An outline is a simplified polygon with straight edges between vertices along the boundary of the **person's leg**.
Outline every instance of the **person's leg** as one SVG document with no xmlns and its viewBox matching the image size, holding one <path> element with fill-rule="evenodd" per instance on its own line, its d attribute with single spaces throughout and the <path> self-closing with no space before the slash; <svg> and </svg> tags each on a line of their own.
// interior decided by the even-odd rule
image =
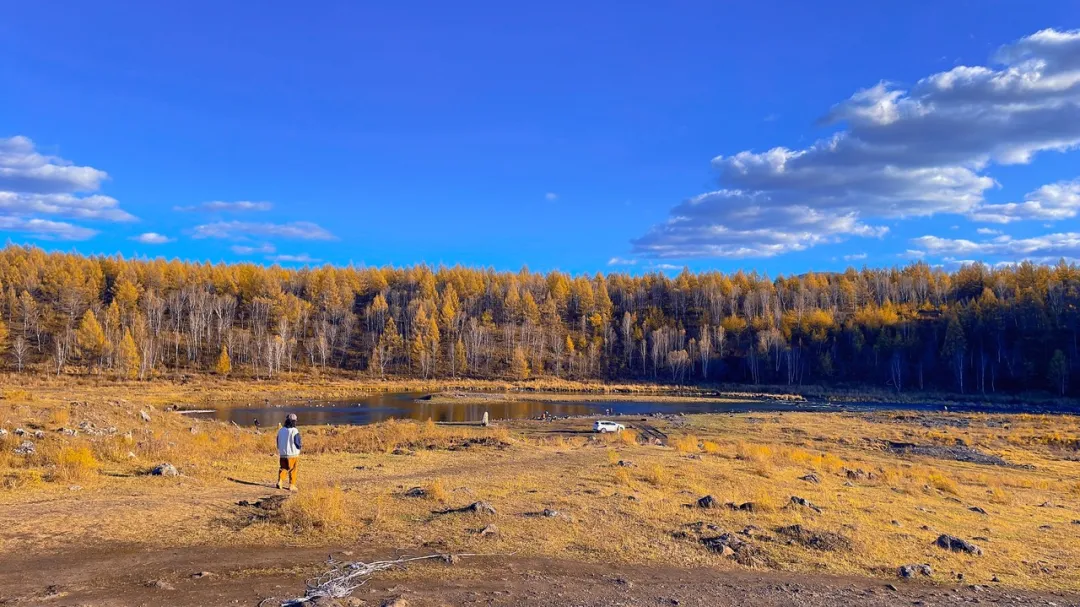
<svg viewBox="0 0 1080 607">
<path fill-rule="evenodd" d="M 289 490 L 296 490 L 296 482 L 298 462 L 298 458 L 294 457 L 288 459 L 289 471 L 289 484 L 290 482 Z"/>
<path fill-rule="evenodd" d="M 280 457 L 279 460 L 279 470 L 277 486 L 278 489 L 282 489 L 285 488 L 284 484 L 289 468 L 289 462 L 288 458 Z"/>
</svg>

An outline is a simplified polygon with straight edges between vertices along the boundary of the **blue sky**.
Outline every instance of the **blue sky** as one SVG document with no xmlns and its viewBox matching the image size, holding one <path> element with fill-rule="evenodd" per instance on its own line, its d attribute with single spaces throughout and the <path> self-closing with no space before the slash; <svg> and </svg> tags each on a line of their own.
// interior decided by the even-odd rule
<svg viewBox="0 0 1080 607">
<path fill-rule="evenodd" d="M 987 2 L 691 2 L 405 3 L 185 2 L 8 3 L 0 31 L 0 236 L 52 249 L 296 265 L 318 262 L 404 265 L 421 262 L 580 272 L 758 268 L 773 274 L 904 263 L 916 258 L 947 265 L 974 259 L 995 263 L 1080 257 L 1080 30 L 1080 4 L 1071 1 Z"/>
</svg>

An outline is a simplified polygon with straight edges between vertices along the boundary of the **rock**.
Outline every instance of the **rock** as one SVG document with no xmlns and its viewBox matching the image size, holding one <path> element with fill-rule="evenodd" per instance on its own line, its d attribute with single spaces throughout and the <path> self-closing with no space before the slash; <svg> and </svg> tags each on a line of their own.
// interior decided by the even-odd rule
<svg viewBox="0 0 1080 607">
<path fill-rule="evenodd" d="M 45 438 L 45 432 L 42 430 L 37 430 L 33 433 L 34 437 L 40 440 Z"/>
<path fill-rule="evenodd" d="M 0 437 L 6 436 L 8 433 L 8 431 L 6 429 L 2 428 L 0 428 Z"/>
<path fill-rule="evenodd" d="M 493 523 L 492 525 L 488 525 L 479 530 L 479 536 L 494 536 L 499 534 L 499 530 Z"/>
<path fill-rule="evenodd" d="M 755 503 L 751 502 L 745 502 L 745 503 L 738 505 L 736 509 L 742 511 L 754 512 L 758 509 Z"/>
<path fill-rule="evenodd" d="M 441 558 L 445 564 L 455 565 L 460 562 L 460 557 L 451 553 L 442 554 Z"/>
<path fill-rule="evenodd" d="M 190 576 L 193 579 L 201 579 L 214 576 L 212 572 L 205 571 L 201 571 L 195 573 Z"/>
<path fill-rule="evenodd" d="M 400 456 L 411 456 L 415 455 L 415 452 L 407 449 L 399 448 L 395 448 L 390 454 Z"/>
<path fill-rule="evenodd" d="M 698 499 L 696 502 L 697 507 L 705 509 L 710 509 L 719 507 L 719 502 L 711 495 L 707 495 Z"/>
<path fill-rule="evenodd" d="M 163 580 L 154 580 L 146 583 L 147 587 L 156 589 L 161 590 L 171 591 L 176 589 L 172 585 L 167 582 Z"/>
<path fill-rule="evenodd" d="M 147 412 L 140 410 L 139 415 L 142 420 L 147 423 L 151 421 L 151 417 L 150 416 Z"/>
<path fill-rule="evenodd" d="M 973 512 L 984 515 L 988 515 L 986 511 L 980 507 L 976 506 L 972 506 L 968 508 L 968 509 Z"/>
<path fill-rule="evenodd" d="M 23 455 L 27 456 L 35 454 L 36 450 L 35 444 L 32 441 L 26 440 L 13 450 L 16 455 Z"/>
<path fill-rule="evenodd" d="M 169 463 L 163 463 L 154 467 L 151 471 L 151 475 L 173 477 L 179 476 L 180 474 L 176 467 Z"/>
<path fill-rule="evenodd" d="M 762 562 L 757 554 L 757 550 L 753 545 L 730 533 L 724 533 L 718 536 L 703 538 L 700 541 L 707 549 L 726 558 L 730 558 L 744 565 L 758 565 Z"/>
<path fill-rule="evenodd" d="M 617 465 L 621 467 L 635 467 L 635 463 L 634 465 L 633 462 L 626 460 L 620 460 Z"/>
<path fill-rule="evenodd" d="M 17 436 L 23 436 L 27 433 L 26 432 L 23 428 L 16 428 L 13 433 Z"/>
<path fill-rule="evenodd" d="M 935 542 L 936 546 L 955 552 L 963 552 L 977 556 L 982 555 L 982 549 L 975 545 L 960 538 L 946 534 L 941 534 Z"/>
<path fill-rule="evenodd" d="M 404 497 L 417 498 L 422 498 L 427 496 L 427 492 L 423 488 L 419 487 L 413 487 L 408 490 L 404 493 Z"/>
<path fill-rule="evenodd" d="M 338 600 L 334 598 L 326 596 L 321 596 L 309 601 L 308 604 L 314 607 L 343 607 L 343 604 Z"/>
<path fill-rule="evenodd" d="M 77 430 L 66 428 L 60 428 L 56 431 L 66 436 L 72 437 L 77 436 L 78 433 Z"/>
<path fill-rule="evenodd" d="M 991 578 L 991 582 L 998 583 L 1000 582 L 999 578 L 995 575 Z"/>
<path fill-rule="evenodd" d="M 846 550 L 851 548 L 851 540 L 844 536 L 837 533 L 824 531 L 820 532 L 813 531 L 798 524 L 780 527 L 775 530 L 780 535 L 786 537 L 796 543 L 809 548 L 824 551 Z"/>
<path fill-rule="evenodd" d="M 800 480 L 814 484 L 820 484 L 820 479 L 816 473 L 810 473 L 806 475 L 799 478 Z"/>
<path fill-rule="evenodd" d="M 559 512 L 555 510 L 546 508 L 540 512 L 540 516 L 548 518 L 553 518 L 558 516 Z"/>
<path fill-rule="evenodd" d="M 81 491 L 82 487 L 78 485 L 71 485 L 73 486 L 69 486 L 69 491 L 75 492 L 76 491 Z"/>
<path fill-rule="evenodd" d="M 911 578 L 918 574 L 928 577 L 932 576 L 932 570 L 930 564 L 908 564 L 900 567 L 898 571 L 899 578 Z"/>
<path fill-rule="evenodd" d="M 898 591 L 897 587 L 893 584 L 890 583 L 885 585 L 885 588 L 892 591 Z"/>
<path fill-rule="evenodd" d="M 860 469 L 854 470 L 846 469 L 845 467 L 844 471 L 847 478 L 852 481 L 860 480 L 864 480 L 868 479 L 868 474 Z"/>
<path fill-rule="evenodd" d="M 478 501 L 463 507 L 459 508 L 446 509 L 433 512 L 436 514 L 472 513 L 474 514 L 489 515 L 495 516 L 497 513 L 494 507 L 487 503 L 482 501 Z"/>
<path fill-rule="evenodd" d="M 380 607 L 408 607 L 408 603 L 406 599 L 402 597 L 398 597 L 385 600 Z"/>
<path fill-rule="evenodd" d="M 822 512 L 820 508 L 804 498 L 796 496 L 792 496 L 790 500 L 793 504 L 805 507 L 819 513 Z"/>
</svg>

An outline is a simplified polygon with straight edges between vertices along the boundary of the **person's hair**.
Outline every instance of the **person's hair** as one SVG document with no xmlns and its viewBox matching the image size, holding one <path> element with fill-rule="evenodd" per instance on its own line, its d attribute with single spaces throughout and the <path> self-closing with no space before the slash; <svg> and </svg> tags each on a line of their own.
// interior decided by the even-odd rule
<svg viewBox="0 0 1080 607">
<path fill-rule="evenodd" d="M 296 421 L 294 418 L 287 416 L 285 422 L 284 426 L 290 428 L 297 426 L 296 425 Z"/>
</svg>

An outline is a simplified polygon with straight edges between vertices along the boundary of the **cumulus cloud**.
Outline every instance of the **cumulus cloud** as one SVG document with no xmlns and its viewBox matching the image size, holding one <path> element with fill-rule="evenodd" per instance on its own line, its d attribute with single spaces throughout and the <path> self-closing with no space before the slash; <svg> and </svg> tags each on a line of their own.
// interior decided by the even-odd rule
<svg viewBox="0 0 1080 607">
<path fill-rule="evenodd" d="M 1049 234 L 1027 238 L 1015 239 L 1007 235 L 1000 235 L 991 239 L 975 241 L 967 239 L 950 239 L 929 235 L 913 239 L 912 242 L 925 254 L 954 261 L 962 255 L 966 262 L 972 258 L 987 257 L 1007 258 L 1007 261 L 1028 260 L 1040 262 L 1053 262 L 1063 257 L 1067 258 L 1080 257 L 1080 233 L 1068 232 Z"/>
<path fill-rule="evenodd" d="M 238 240 L 249 238 L 276 238 L 307 240 L 335 240 L 335 236 L 324 228 L 312 222 L 299 221 L 281 224 L 232 221 L 223 221 L 195 226 L 193 232 L 193 237 L 198 239 L 207 238 Z"/>
<path fill-rule="evenodd" d="M 154 232 L 147 232 L 131 238 L 131 240 L 145 244 L 164 244 L 175 241 L 173 239 L 161 234 Z"/>
<path fill-rule="evenodd" d="M 273 208 L 272 203 L 263 201 L 235 201 L 231 202 L 221 201 L 209 201 L 197 205 L 185 206 L 175 206 L 173 210 L 184 212 L 200 211 L 211 212 L 234 212 L 257 211 L 267 211 Z"/>
<path fill-rule="evenodd" d="M 105 172 L 91 167 L 77 166 L 60 157 L 41 154 L 30 139 L 22 136 L 0 138 L 0 217 L 8 227 L 0 229 L 22 232 L 36 237 L 69 240 L 80 240 L 92 237 L 97 231 L 63 222 L 57 222 L 47 218 L 54 217 L 92 221 L 123 222 L 136 221 L 134 216 L 120 208 L 118 201 L 112 197 L 95 193 L 109 176 Z"/>
<path fill-rule="evenodd" d="M 77 241 L 86 240 L 95 236 L 98 232 L 92 229 L 64 222 L 60 222 L 37 218 L 28 218 L 9 216 L 0 216 L 0 231 L 6 231 L 26 234 L 44 240 L 62 240 Z"/>
<path fill-rule="evenodd" d="M 613 257 L 609 259 L 607 266 L 615 266 L 636 265 L 638 260 L 631 258 Z"/>
<path fill-rule="evenodd" d="M 853 261 L 864 260 L 868 258 L 868 253 L 860 253 L 856 254 L 843 255 L 843 259 L 846 261 Z"/>
<path fill-rule="evenodd" d="M 276 252 L 276 248 L 271 243 L 266 243 L 257 246 L 239 245 L 234 245 L 230 247 L 233 252 L 240 255 L 263 254 L 271 254 Z"/>
<path fill-rule="evenodd" d="M 1000 235 L 1002 232 L 999 230 L 988 228 L 979 228 L 975 231 L 980 235 Z"/>
<path fill-rule="evenodd" d="M 272 256 L 268 258 L 271 261 L 278 263 L 299 263 L 304 264 L 317 263 L 321 261 L 320 259 L 312 258 L 309 254 L 304 253 L 298 255 L 284 254 Z"/>
<path fill-rule="evenodd" d="M 971 213 L 971 218 L 976 221 L 1004 224 L 1022 220 L 1054 221 L 1075 218 L 1080 212 L 1080 179 L 1045 185 L 1026 195 L 1024 202 L 980 206 Z"/>
<path fill-rule="evenodd" d="M 697 197 L 672 209 L 670 219 L 632 242 L 635 253 L 656 257 L 768 257 L 854 236 L 881 236 L 885 229 L 872 221 L 908 219 L 946 213 L 1005 217 L 1022 213 L 1060 218 L 1061 211 L 1045 211 L 1069 206 L 1067 194 L 1042 190 L 1036 204 L 1018 210 L 987 208 L 983 194 L 998 184 L 985 172 L 991 164 L 1029 163 L 1038 151 L 1068 151 L 1080 144 L 1080 30 L 1064 32 L 1046 29 L 1000 49 L 995 58 L 998 68 L 961 66 L 920 80 L 907 91 L 886 81 L 864 90 L 831 108 L 823 122 L 843 125 L 847 128 L 804 149 L 774 148 L 764 152 L 745 151 L 712 159 L 723 189 Z"/>
</svg>

